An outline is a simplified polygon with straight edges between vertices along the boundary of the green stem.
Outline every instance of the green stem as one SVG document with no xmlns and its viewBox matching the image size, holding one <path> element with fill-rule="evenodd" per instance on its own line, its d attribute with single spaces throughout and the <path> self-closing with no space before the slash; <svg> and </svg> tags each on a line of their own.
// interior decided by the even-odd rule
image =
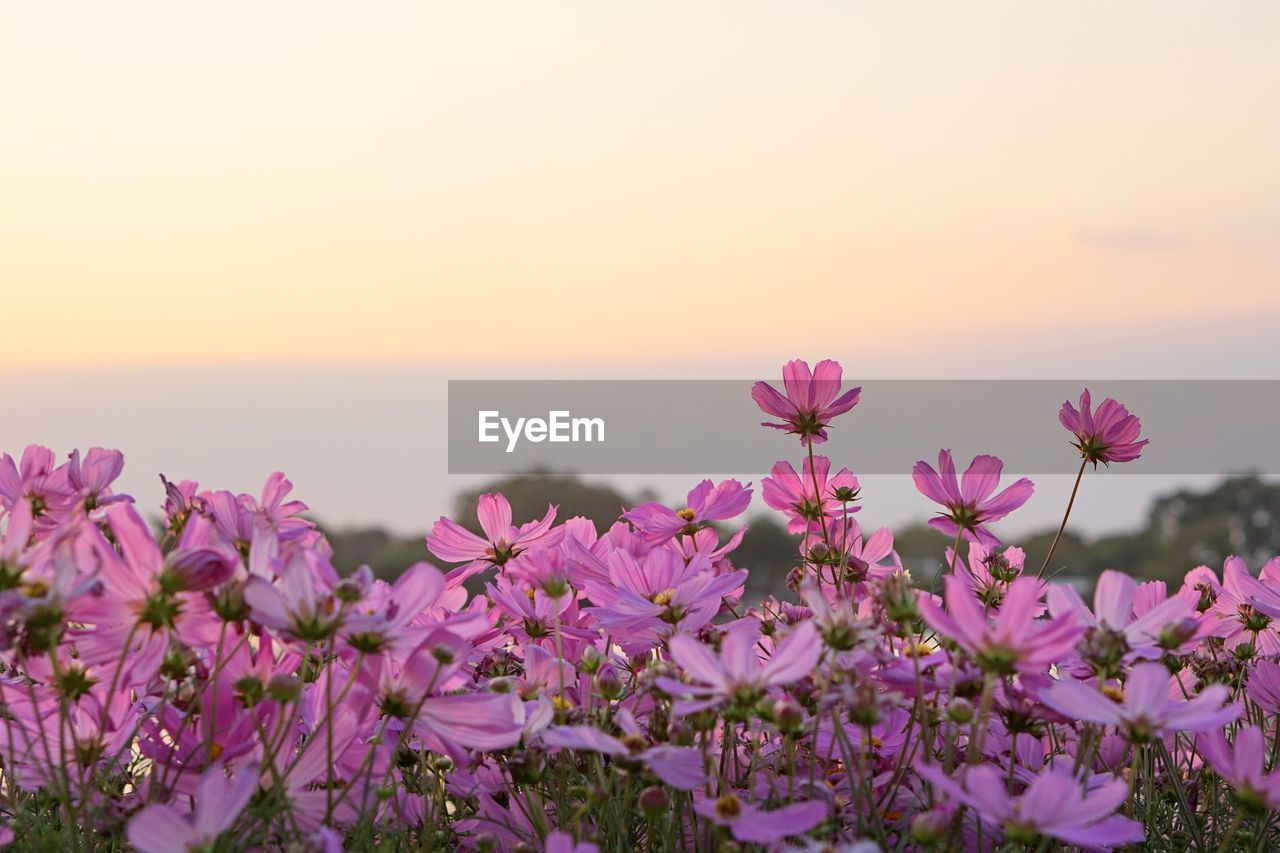
<svg viewBox="0 0 1280 853">
<path fill-rule="evenodd" d="M 1050 549 L 1036 577 L 1043 577 L 1050 563 L 1063 534 L 1074 503 L 1083 474 L 1088 461 L 1087 459 L 1082 459 L 1081 465 L 1077 474 L 1065 513 L 1059 528 L 1055 536 Z"/>
</svg>

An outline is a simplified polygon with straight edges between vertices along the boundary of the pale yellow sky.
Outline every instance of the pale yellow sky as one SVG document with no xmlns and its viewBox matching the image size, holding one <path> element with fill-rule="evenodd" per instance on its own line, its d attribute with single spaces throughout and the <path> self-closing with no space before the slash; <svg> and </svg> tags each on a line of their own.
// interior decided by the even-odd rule
<svg viewBox="0 0 1280 853">
<path fill-rule="evenodd" d="M 871 348 L 918 347 L 921 340 L 978 337 L 1004 327 L 1065 338 L 1086 314 L 1106 335 L 1198 322 L 1219 338 L 1236 318 L 1280 317 L 1280 50 L 1280 4 L 1146 2 L 892 4 L 820 3 L 166 3 L 5 4 L 0 13 L 0 363 L 9 368 L 187 361 L 541 360 L 816 356 L 802 293 L 823 323 Z"/>
</svg>

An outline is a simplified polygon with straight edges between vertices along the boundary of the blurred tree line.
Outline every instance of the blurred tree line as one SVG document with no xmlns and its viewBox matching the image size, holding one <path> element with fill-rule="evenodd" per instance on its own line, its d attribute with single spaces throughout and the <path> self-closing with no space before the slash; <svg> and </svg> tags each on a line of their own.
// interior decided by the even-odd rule
<svg viewBox="0 0 1280 853">
<path fill-rule="evenodd" d="M 1187 570 L 1203 563 L 1219 568 L 1226 555 L 1240 554 L 1255 571 L 1268 559 L 1280 553 L 1280 486 L 1250 475 L 1230 477 L 1208 491 L 1181 490 L 1156 497 L 1140 530 L 1092 538 L 1067 532 L 1057 550 L 1050 573 L 1087 587 L 1102 570 L 1121 569 L 1139 578 L 1162 579 L 1177 587 Z M 602 534 L 624 509 L 655 498 L 648 493 L 630 495 L 568 475 L 537 472 L 502 479 L 456 496 L 450 517 L 476 532 L 475 506 L 479 493 L 496 491 L 508 496 L 517 523 L 543 516 L 550 502 L 559 505 L 559 520 L 580 515 L 596 519 Z M 799 537 L 788 534 L 777 513 L 750 516 L 748 535 L 732 556 L 735 565 L 749 569 L 748 600 L 783 591 L 786 576 L 798 558 Z M 343 573 L 367 563 L 379 577 L 390 579 L 415 561 L 432 560 L 421 535 L 404 537 L 376 528 L 348 529 L 324 528 L 334 549 L 334 563 Z M 927 584 L 944 566 L 945 537 L 922 523 L 894 530 L 896 548 L 915 578 Z M 1028 551 L 1028 565 L 1038 568 L 1056 530 L 1049 529 L 1013 542 Z"/>
</svg>

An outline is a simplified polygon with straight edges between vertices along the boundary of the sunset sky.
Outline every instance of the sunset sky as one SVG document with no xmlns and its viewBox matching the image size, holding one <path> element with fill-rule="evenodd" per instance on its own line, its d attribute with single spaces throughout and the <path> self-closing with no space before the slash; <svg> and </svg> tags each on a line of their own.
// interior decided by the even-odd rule
<svg viewBox="0 0 1280 853">
<path fill-rule="evenodd" d="M 342 396 L 386 364 L 399 377 L 371 407 L 414 411 L 428 433 L 445 377 L 481 375 L 757 376 L 795 355 L 836 357 L 863 376 L 1277 376 L 1273 331 L 1280 318 L 1280 4 L 1152 2 L 902 4 L 834 3 L 158 3 L 8 4 L 0 13 L 0 371 L 7 378 L 0 448 L 15 453 L 26 440 L 122 443 L 153 477 L 160 436 L 174 434 L 174 407 L 225 392 L 226 410 L 193 427 L 200 441 L 174 442 L 167 464 L 259 481 L 259 458 L 289 461 L 297 436 L 250 430 L 240 444 L 223 444 L 217 424 L 247 416 L 244 401 L 269 400 L 294 369 L 318 395 Z M 291 470 L 347 518 L 365 518 L 368 498 L 341 496 L 380 481 L 343 479 L 324 469 L 327 403 L 307 398 L 305 429 L 314 451 Z M 156 396 L 129 426 L 105 416 L 96 435 L 74 403 L 90 389 L 183 385 L 181 365 L 199 365 L 199 387 Z M 433 461 L 416 473 L 434 480 L 420 511 L 437 510 L 452 485 Z"/>
</svg>

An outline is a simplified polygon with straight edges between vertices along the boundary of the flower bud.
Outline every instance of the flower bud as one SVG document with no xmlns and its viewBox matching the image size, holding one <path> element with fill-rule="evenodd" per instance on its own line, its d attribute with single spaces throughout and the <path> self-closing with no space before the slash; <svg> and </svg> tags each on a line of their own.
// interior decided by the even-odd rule
<svg viewBox="0 0 1280 853">
<path fill-rule="evenodd" d="M 805 717 L 804 710 L 794 699 L 788 698 L 776 700 L 771 709 L 772 717 L 778 729 L 785 732 L 798 730 L 803 724 Z"/>
<path fill-rule="evenodd" d="M 540 585 L 544 593 L 553 600 L 557 600 L 570 593 L 572 588 L 565 577 L 558 575 L 552 575 L 543 579 Z"/>
<path fill-rule="evenodd" d="M 242 703 L 248 708 L 252 708 L 260 702 L 266 695 L 266 689 L 261 680 L 255 676 L 247 676 L 236 681 L 233 686 Z"/>
<path fill-rule="evenodd" d="M 604 661 L 604 656 L 593 646 L 588 646 L 582 653 L 579 665 L 580 670 L 585 674 L 590 675 L 594 675 L 598 670 Z"/>
<path fill-rule="evenodd" d="M 662 787 L 652 786 L 643 790 L 638 797 L 639 806 L 643 814 L 650 819 L 661 817 L 670 807 L 671 799 L 669 795 Z"/>
<path fill-rule="evenodd" d="M 687 722 L 682 719 L 677 719 L 670 723 L 667 730 L 668 740 L 673 744 L 680 746 L 690 746 L 694 743 L 695 735 L 694 731 Z"/>
<path fill-rule="evenodd" d="M 905 623 L 912 622 L 919 618 L 919 614 L 915 592 L 911 585 L 909 576 L 903 572 L 898 572 L 884 579 L 880 584 L 878 592 L 878 600 L 886 615 L 892 622 Z"/>
<path fill-rule="evenodd" d="M 600 667 L 593 680 L 593 684 L 597 692 L 606 699 L 611 700 L 618 698 L 622 692 L 622 683 L 617 669 L 609 662 Z"/>
<path fill-rule="evenodd" d="M 171 592 L 208 590 L 223 584 L 231 578 L 240 565 L 239 557 L 223 551 L 204 547 L 178 548 L 169 555 L 160 578 L 161 587 Z"/>
<path fill-rule="evenodd" d="M 1089 628 L 1081 644 L 1081 655 L 1101 672 L 1111 671 L 1122 660 L 1129 650 L 1129 645 L 1123 632 L 1101 625 Z"/>
<path fill-rule="evenodd" d="M 884 698 L 877 686 L 867 682 L 861 682 L 854 688 L 848 710 L 850 722 L 863 726 L 872 726 L 879 722 L 882 716 L 882 706 Z"/>
<path fill-rule="evenodd" d="M 335 596 L 341 601 L 347 603 L 356 603 L 363 599 L 372 585 L 373 579 L 372 573 L 367 566 L 362 566 L 355 574 L 340 580 L 335 589 Z"/>
<path fill-rule="evenodd" d="M 288 674 L 275 674 L 268 682 L 266 688 L 267 695 L 278 702 L 287 703 L 295 701 L 300 697 L 302 689 L 302 683 L 296 676 Z"/>
<path fill-rule="evenodd" d="M 1196 620 L 1191 618 L 1185 618 L 1166 625 L 1161 632 L 1158 639 L 1158 645 L 1163 649 L 1168 650 L 1175 649 L 1187 642 L 1195 635 L 1198 629 L 1198 624 Z"/>
<path fill-rule="evenodd" d="M 949 833 L 949 827 L 953 816 L 946 810 L 940 807 L 921 812 L 912 818 L 909 827 L 910 839 L 920 845 L 928 846 L 942 842 Z"/>
<path fill-rule="evenodd" d="M 974 714 L 974 707 L 972 703 L 963 697 L 958 697 L 951 700 L 947 705 L 947 717 L 951 722 L 962 725 L 966 725 L 972 721 Z"/>
<path fill-rule="evenodd" d="M 250 609 L 244 599 L 242 583 L 233 581 L 207 593 L 206 597 L 217 616 L 225 622 L 239 622 L 249 617 Z"/>
</svg>

